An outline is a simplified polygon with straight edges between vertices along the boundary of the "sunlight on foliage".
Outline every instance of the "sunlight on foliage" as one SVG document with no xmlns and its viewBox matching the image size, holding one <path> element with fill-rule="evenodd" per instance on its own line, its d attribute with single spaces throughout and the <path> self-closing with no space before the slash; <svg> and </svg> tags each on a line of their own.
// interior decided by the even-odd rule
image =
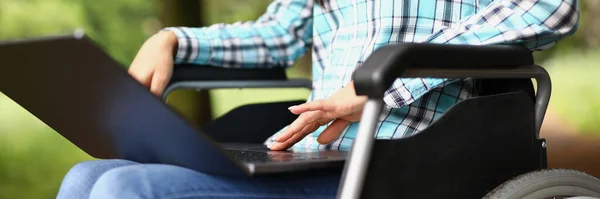
<svg viewBox="0 0 600 199">
<path fill-rule="evenodd" d="M 0 93 L 0 199 L 32 198 L 39 199 L 55 197 L 62 178 L 70 167 L 80 161 L 93 159 L 36 118 L 24 109 L 4 95 Z"/>
<path fill-rule="evenodd" d="M 566 120 L 584 133 L 592 133 L 600 136 L 600 84 L 595 82 L 600 74 L 600 67 L 597 66 L 600 61 L 600 50 L 582 51 L 573 50 L 568 53 L 557 54 L 542 65 L 548 70 L 552 79 L 553 91 L 551 99 L 551 105 L 560 115 L 560 117 Z"/>
</svg>

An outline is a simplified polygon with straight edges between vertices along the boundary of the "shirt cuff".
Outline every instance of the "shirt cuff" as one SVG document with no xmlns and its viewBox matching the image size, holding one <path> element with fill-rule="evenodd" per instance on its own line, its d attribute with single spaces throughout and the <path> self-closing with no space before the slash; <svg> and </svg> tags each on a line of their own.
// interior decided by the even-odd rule
<svg viewBox="0 0 600 199">
<path fill-rule="evenodd" d="M 207 65 L 210 59 L 211 45 L 209 39 L 200 39 L 202 36 L 199 31 L 195 31 L 190 28 L 186 27 L 167 27 L 160 31 L 170 31 L 174 33 L 177 37 L 178 43 L 177 51 L 174 57 L 174 64 L 192 64 Z"/>
</svg>

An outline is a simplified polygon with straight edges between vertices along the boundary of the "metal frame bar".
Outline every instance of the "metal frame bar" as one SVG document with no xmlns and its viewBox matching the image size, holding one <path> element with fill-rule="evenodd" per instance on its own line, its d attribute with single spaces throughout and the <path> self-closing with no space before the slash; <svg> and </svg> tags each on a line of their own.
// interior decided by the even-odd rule
<svg viewBox="0 0 600 199">
<path fill-rule="evenodd" d="M 340 188 L 338 191 L 338 198 L 346 199 L 347 198 L 359 198 L 362 190 L 364 179 L 366 175 L 366 169 L 370 160 L 372 150 L 374 143 L 374 136 L 379 116 L 382 110 L 384 104 L 382 99 L 374 99 L 370 98 L 365 105 L 361 118 L 369 118 L 361 121 L 358 128 L 358 132 L 350 151 L 348 159 L 345 164 L 340 184 Z"/>
<path fill-rule="evenodd" d="M 348 160 L 346 162 L 339 188 L 337 198 L 344 199 L 356 199 L 360 198 L 368 165 L 370 161 L 372 150 L 375 140 L 375 130 L 378 118 L 383 107 L 383 103 L 382 99 L 370 97 L 363 110 L 362 119 L 359 125 L 358 132 L 350 151 Z M 454 78 L 464 78 L 468 77 L 482 79 L 524 78 L 535 78 L 537 83 L 537 88 L 535 107 L 536 137 L 539 138 L 539 133 L 551 94 L 551 80 L 546 70 L 538 65 L 516 67 L 515 69 L 408 69 L 402 73 L 401 77 L 421 77 Z"/>
<path fill-rule="evenodd" d="M 307 79 L 292 79 L 288 80 L 239 80 L 229 81 L 225 80 L 221 81 L 205 81 L 201 80 L 185 81 L 180 81 L 172 83 L 166 88 L 164 92 L 162 98 L 165 102 L 170 93 L 176 90 L 181 89 L 194 89 L 198 90 L 207 89 L 232 88 L 303 88 L 312 89 L 312 82 Z"/>
</svg>

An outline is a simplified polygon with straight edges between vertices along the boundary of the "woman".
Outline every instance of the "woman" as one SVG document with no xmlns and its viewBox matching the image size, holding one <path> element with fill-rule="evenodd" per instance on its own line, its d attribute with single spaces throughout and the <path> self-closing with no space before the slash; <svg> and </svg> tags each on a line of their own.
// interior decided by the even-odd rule
<svg viewBox="0 0 600 199">
<path fill-rule="evenodd" d="M 473 0 L 451 1 L 416 0 L 320 0 L 315 6 L 313 0 L 276 0 L 260 18 L 253 22 L 215 25 L 201 28 L 181 27 L 170 27 L 149 38 L 141 48 L 129 70 L 131 76 L 160 96 L 170 78 L 175 63 L 183 63 L 235 68 L 289 67 L 312 47 L 313 91 L 305 104 L 290 107 L 291 112 L 299 115 L 298 119 L 265 142 L 272 150 L 284 150 L 290 148 L 334 148 L 344 150 L 349 148 L 354 137 L 366 97 L 355 95 L 352 73 L 375 49 L 391 43 L 418 42 L 479 45 L 500 44 L 522 45 L 534 50 L 547 48 L 560 39 L 573 33 L 577 28 L 578 10 L 575 0 Z M 335 198 L 340 173 L 316 173 L 312 175 L 249 178 L 220 176 L 201 173 L 170 165 L 143 164 L 122 160 L 101 160 L 81 163 L 72 168 L 63 181 L 58 198 L 323 198 Z M 412 135 L 424 129 L 455 103 L 477 94 L 470 79 L 405 78 L 396 80 L 384 97 L 386 105 L 381 117 L 377 134 L 377 139 L 396 139 Z"/>
</svg>

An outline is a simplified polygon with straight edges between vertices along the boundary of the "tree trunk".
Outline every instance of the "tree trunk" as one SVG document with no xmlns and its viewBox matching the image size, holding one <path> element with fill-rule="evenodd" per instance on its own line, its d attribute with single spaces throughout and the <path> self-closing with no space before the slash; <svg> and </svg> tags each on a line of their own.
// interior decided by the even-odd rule
<svg viewBox="0 0 600 199">
<path fill-rule="evenodd" d="M 193 26 L 197 27 L 203 25 L 202 21 L 200 17 L 201 13 L 201 0 L 157 0 L 160 2 L 156 5 L 159 5 L 160 15 L 161 22 L 166 26 Z"/>
<path fill-rule="evenodd" d="M 163 27 L 178 26 L 198 27 L 204 24 L 200 17 L 201 11 L 202 0 L 155 0 L 157 6 L 159 6 L 160 18 Z M 168 100 L 174 107 L 178 111 L 195 123 L 200 124 L 204 123 L 212 119 L 212 114 L 210 104 L 210 99 L 208 91 L 181 90 L 172 93 Z"/>
<path fill-rule="evenodd" d="M 585 20 L 587 27 L 584 31 L 585 31 L 584 35 L 586 43 L 588 48 L 594 48 L 600 46 L 600 25 L 594 25 L 594 23 L 600 20 L 600 1 L 596 0 L 587 0 L 583 2 L 587 9 L 585 15 L 586 19 Z"/>
</svg>

